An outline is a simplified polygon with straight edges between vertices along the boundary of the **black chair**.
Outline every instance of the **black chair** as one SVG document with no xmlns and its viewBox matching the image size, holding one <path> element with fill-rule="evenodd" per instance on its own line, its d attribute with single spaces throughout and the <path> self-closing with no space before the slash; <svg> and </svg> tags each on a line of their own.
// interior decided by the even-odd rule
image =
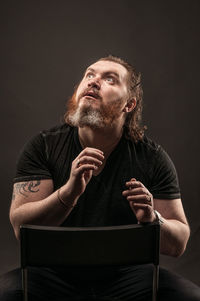
<svg viewBox="0 0 200 301">
<path fill-rule="evenodd" d="M 105 266 L 131 265 L 152 263 L 154 266 L 152 292 L 152 300 L 157 301 L 158 280 L 159 276 L 159 257 L 160 235 L 160 226 L 156 223 L 146 225 L 132 225 L 105 227 L 85 227 L 81 228 L 75 227 L 53 227 L 45 226 L 25 225 L 21 226 L 20 232 L 21 242 L 21 263 L 23 286 L 24 301 L 28 301 L 28 294 L 27 287 L 28 275 L 27 266 L 47 267 L 54 266 L 74 266 L 78 267 Z"/>
</svg>

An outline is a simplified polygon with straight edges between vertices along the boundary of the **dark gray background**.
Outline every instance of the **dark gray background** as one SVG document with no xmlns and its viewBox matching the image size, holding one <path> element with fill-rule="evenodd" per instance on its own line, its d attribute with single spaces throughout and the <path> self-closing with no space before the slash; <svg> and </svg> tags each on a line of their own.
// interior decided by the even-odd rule
<svg viewBox="0 0 200 301">
<path fill-rule="evenodd" d="M 143 76 L 144 98 L 145 103 L 144 112 L 144 120 L 148 128 L 148 135 L 162 145 L 170 155 L 176 166 L 182 191 L 182 197 L 185 210 L 191 226 L 191 238 L 186 251 L 182 257 L 177 259 L 162 257 L 162 264 L 185 276 L 200 285 L 199 271 L 200 267 L 200 228 L 199 213 L 200 209 L 199 198 L 200 193 L 199 182 L 199 73 L 199 15 L 200 1 L 141 1 L 127 0 L 91 1 L 87 0 L 81 1 L 49 1 L 38 0 L 32 1 L 15 1 L 3 0 L 0 5 L 1 39 L 0 73 L 1 117 L 1 170 L 0 239 L 1 243 L 0 254 L 0 274 L 18 265 L 19 259 L 18 245 L 9 222 L 8 217 L 12 187 L 12 180 L 15 170 L 15 164 L 19 151 L 27 139 L 42 129 L 48 128 L 60 122 L 65 108 L 66 99 L 72 94 L 74 86 L 80 78 L 85 67 L 97 59 L 110 53 L 122 57 L 136 66 L 137 70 L 141 71 Z"/>
</svg>

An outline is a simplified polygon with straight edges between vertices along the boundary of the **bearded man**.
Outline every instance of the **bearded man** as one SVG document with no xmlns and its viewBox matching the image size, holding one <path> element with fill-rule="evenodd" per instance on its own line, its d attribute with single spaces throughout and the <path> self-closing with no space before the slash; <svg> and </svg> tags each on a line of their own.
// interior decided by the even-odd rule
<svg viewBox="0 0 200 301">
<path fill-rule="evenodd" d="M 30 224 L 60 226 L 110 226 L 159 221 L 161 226 L 161 253 L 172 256 L 180 256 L 185 250 L 190 232 L 187 220 L 182 205 L 176 170 L 171 160 L 163 148 L 145 136 L 144 129 L 141 125 L 142 101 L 142 94 L 141 77 L 128 63 L 117 57 L 109 56 L 99 60 L 88 67 L 72 98 L 68 101 L 64 124 L 39 134 L 31 139 L 25 146 L 18 160 L 16 176 L 14 180 L 13 198 L 10 210 L 10 219 L 17 238 L 19 238 L 19 228 L 21 224 Z M 90 299 L 91 295 L 106 300 L 151 300 L 151 275 L 152 269 L 149 265 L 107 268 L 98 268 L 86 271 L 82 269 L 47 269 L 31 268 L 29 272 L 29 300 L 42 300 L 78 300 L 82 297 Z M 160 273 L 159 300 L 200 300 L 200 292 L 198 287 L 190 282 L 161 268 Z M 19 269 L 4 275 L 4 288 L 1 295 L 1 300 L 22 300 Z"/>
</svg>

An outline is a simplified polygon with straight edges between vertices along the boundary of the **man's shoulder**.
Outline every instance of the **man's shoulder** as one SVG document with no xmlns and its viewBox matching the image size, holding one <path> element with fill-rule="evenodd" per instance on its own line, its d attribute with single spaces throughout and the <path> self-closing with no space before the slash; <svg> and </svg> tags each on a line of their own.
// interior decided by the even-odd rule
<svg viewBox="0 0 200 301">
<path fill-rule="evenodd" d="M 146 152 L 150 152 L 157 153 L 161 148 L 161 146 L 156 142 L 147 136 L 145 135 L 144 134 L 143 138 L 136 143 L 135 144 L 135 148 L 139 150 L 137 151 L 141 151 L 142 150 Z"/>
<path fill-rule="evenodd" d="M 22 148 L 20 152 L 22 153 L 24 151 L 32 151 L 37 149 L 40 150 L 45 149 L 45 148 L 48 142 L 48 145 L 52 144 L 52 145 L 57 141 L 55 140 L 59 141 L 64 140 L 64 137 L 68 136 L 70 132 L 74 131 L 72 130 L 74 129 L 70 126 L 66 124 L 62 124 L 60 125 L 54 126 L 49 129 L 42 130 L 36 134 L 30 137 L 25 143 Z"/>
<path fill-rule="evenodd" d="M 69 132 L 73 131 L 74 128 L 69 125 L 65 123 L 58 125 L 56 125 L 48 129 L 43 130 L 39 133 L 44 137 L 51 136 L 56 136 L 69 133 Z"/>
</svg>

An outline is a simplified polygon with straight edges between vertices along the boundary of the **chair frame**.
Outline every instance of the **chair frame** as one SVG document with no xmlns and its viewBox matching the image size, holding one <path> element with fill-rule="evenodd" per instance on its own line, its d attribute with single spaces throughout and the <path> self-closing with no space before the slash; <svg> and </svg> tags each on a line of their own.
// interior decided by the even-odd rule
<svg viewBox="0 0 200 301">
<path fill-rule="evenodd" d="M 28 266 L 48 267 L 51 266 L 77 266 L 81 267 L 96 266 L 122 266 L 139 264 L 152 263 L 154 267 L 153 271 L 152 300 L 157 301 L 157 294 L 159 282 L 160 226 L 158 223 L 151 223 L 146 225 L 131 225 L 100 227 L 58 227 L 27 225 L 20 226 L 20 250 L 22 277 L 22 281 L 24 301 L 28 301 Z"/>
</svg>

